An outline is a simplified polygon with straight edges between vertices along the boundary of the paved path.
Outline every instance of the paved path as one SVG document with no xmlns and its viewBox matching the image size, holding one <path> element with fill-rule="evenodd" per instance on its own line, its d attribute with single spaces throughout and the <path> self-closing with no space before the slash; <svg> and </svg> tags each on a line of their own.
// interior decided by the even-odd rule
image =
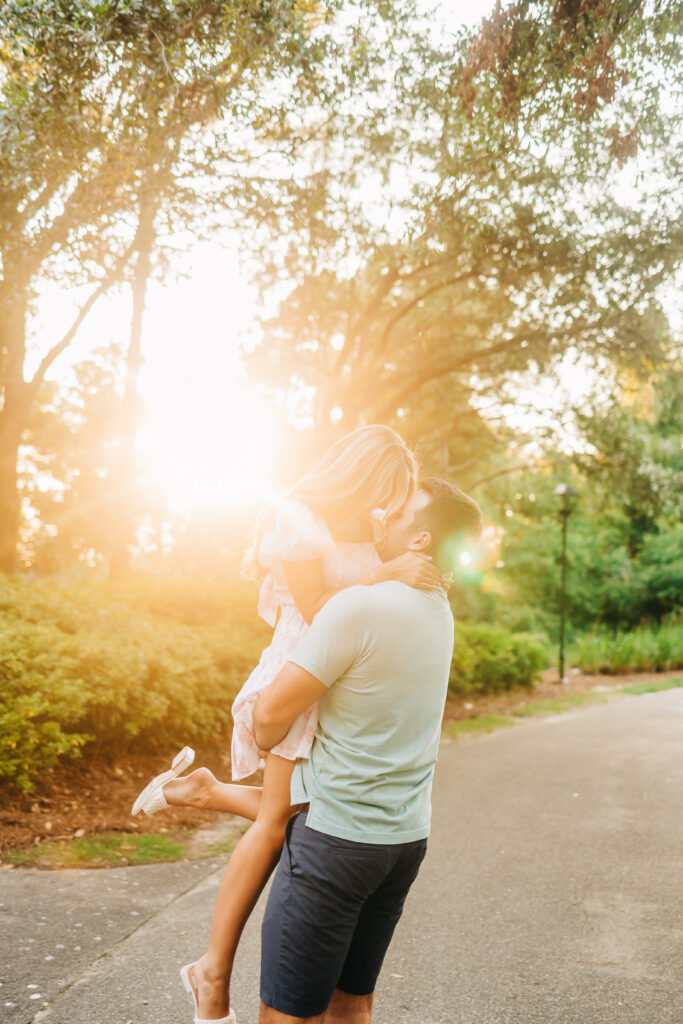
<svg viewBox="0 0 683 1024">
<path fill-rule="evenodd" d="M 375 1024 L 683 1024 L 683 689 L 613 702 L 524 725 L 479 739 L 443 746 L 434 791 L 434 826 L 429 855 L 412 893 L 379 982 Z M 192 1015 L 176 969 L 203 948 L 222 865 L 215 860 L 102 871 L 29 872 L 17 870 L 0 873 L 0 1019 L 6 1024 L 189 1024 Z M 233 998 L 241 1024 L 257 1023 L 260 906 L 248 927 L 236 963 Z"/>
</svg>

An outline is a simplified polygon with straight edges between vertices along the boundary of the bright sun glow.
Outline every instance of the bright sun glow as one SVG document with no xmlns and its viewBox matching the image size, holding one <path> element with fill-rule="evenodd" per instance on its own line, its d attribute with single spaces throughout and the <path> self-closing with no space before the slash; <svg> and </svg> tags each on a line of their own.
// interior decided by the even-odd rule
<svg viewBox="0 0 683 1024">
<path fill-rule="evenodd" d="M 254 315 L 253 297 L 239 278 L 236 268 L 215 257 L 195 270 L 192 281 L 178 287 L 172 295 L 151 295 L 145 324 L 146 360 L 140 387 L 148 412 L 139 434 L 138 449 L 148 465 L 150 476 L 160 483 L 174 511 L 185 512 L 198 508 L 251 506 L 266 500 L 272 495 L 275 430 L 268 407 L 248 390 L 237 352 L 237 337 Z"/>
<path fill-rule="evenodd" d="M 268 499 L 272 491 L 273 428 L 266 409 L 245 392 L 240 392 L 235 385 L 195 381 L 167 396 L 167 402 L 157 395 L 146 424 L 139 434 L 138 449 L 149 469 L 150 476 L 160 484 L 174 512 L 188 512 L 197 508 L 250 506 Z"/>
<path fill-rule="evenodd" d="M 139 383 L 143 409 L 136 445 L 145 477 L 158 486 L 173 511 L 183 514 L 198 510 L 253 507 L 272 496 L 274 445 L 276 434 L 269 407 L 248 390 L 238 352 L 239 339 L 258 315 L 266 311 L 239 271 L 236 258 L 226 246 L 188 245 L 192 258 L 189 276 L 169 284 L 149 283 L 143 330 L 144 363 Z M 55 377 L 67 374 L 69 365 L 91 356 L 97 348 L 117 341 L 125 350 L 130 332 L 130 296 L 114 293 L 96 306 L 69 350 L 55 365 Z M 43 295 L 34 362 L 70 324 L 74 311 L 58 290 Z"/>
</svg>

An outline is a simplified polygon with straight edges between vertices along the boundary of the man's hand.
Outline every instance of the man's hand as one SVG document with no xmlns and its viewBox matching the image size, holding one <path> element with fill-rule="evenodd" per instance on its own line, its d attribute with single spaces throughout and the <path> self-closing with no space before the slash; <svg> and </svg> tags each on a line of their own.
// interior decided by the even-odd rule
<svg viewBox="0 0 683 1024">
<path fill-rule="evenodd" d="M 294 721 L 308 708 L 318 700 L 327 689 L 318 679 L 292 662 L 287 662 L 270 685 L 260 695 L 255 704 L 253 714 L 254 735 L 258 746 L 264 750 L 269 750 L 284 739 Z"/>
</svg>

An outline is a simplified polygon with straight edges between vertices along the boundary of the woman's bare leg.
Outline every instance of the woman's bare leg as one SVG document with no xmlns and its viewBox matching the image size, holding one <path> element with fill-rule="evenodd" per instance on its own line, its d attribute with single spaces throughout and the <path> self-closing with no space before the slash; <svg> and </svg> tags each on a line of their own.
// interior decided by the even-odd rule
<svg viewBox="0 0 683 1024">
<path fill-rule="evenodd" d="M 164 795 L 169 805 L 198 807 L 219 812 L 234 814 L 255 821 L 261 804 L 261 788 L 246 785 L 221 783 L 208 768 L 200 767 L 188 775 L 171 780 L 163 788 Z"/>
<path fill-rule="evenodd" d="M 204 1019 L 219 1018 L 228 1014 L 230 1001 L 230 978 L 235 955 L 243 928 L 280 856 L 287 822 L 293 810 L 290 804 L 290 781 L 295 762 L 270 753 L 267 758 L 260 806 L 255 823 L 241 839 L 230 857 L 220 888 L 214 913 L 208 952 L 195 964 L 193 973 L 199 1001 L 199 1016 Z"/>
</svg>

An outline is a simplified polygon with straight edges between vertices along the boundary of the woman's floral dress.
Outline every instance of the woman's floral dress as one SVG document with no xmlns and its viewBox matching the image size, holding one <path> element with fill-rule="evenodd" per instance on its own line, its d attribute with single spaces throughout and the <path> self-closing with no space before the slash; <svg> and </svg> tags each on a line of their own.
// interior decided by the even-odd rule
<svg viewBox="0 0 683 1024">
<path fill-rule="evenodd" d="M 251 775 L 261 766 L 252 723 L 253 707 L 258 696 L 272 681 L 286 662 L 308 627 L 289 590 L 282 568 L 282 561 L 293 562 L 321 558 L 326 590 L 336 590 L 352 584 L 376 567 L 380 561 L 372 543 L 335 543 L 323 521 L 302 504 L 287 498 L 271 508 L 261 531 L 258 554 L 259 562 L 268 571 L 260 590 L 258 609 L 260 616 L 275 628 L 271 644 L 264 650 L 257 666 L 244 684 L 232 706 L 234 724 L 231 755 L 233 780 L 239 780 Z M 287 735 L 271 752 L 291 760 L 308 757 L 318 720 L 317 702 L 304 712 L 293 724 Z"/>
</svg>

